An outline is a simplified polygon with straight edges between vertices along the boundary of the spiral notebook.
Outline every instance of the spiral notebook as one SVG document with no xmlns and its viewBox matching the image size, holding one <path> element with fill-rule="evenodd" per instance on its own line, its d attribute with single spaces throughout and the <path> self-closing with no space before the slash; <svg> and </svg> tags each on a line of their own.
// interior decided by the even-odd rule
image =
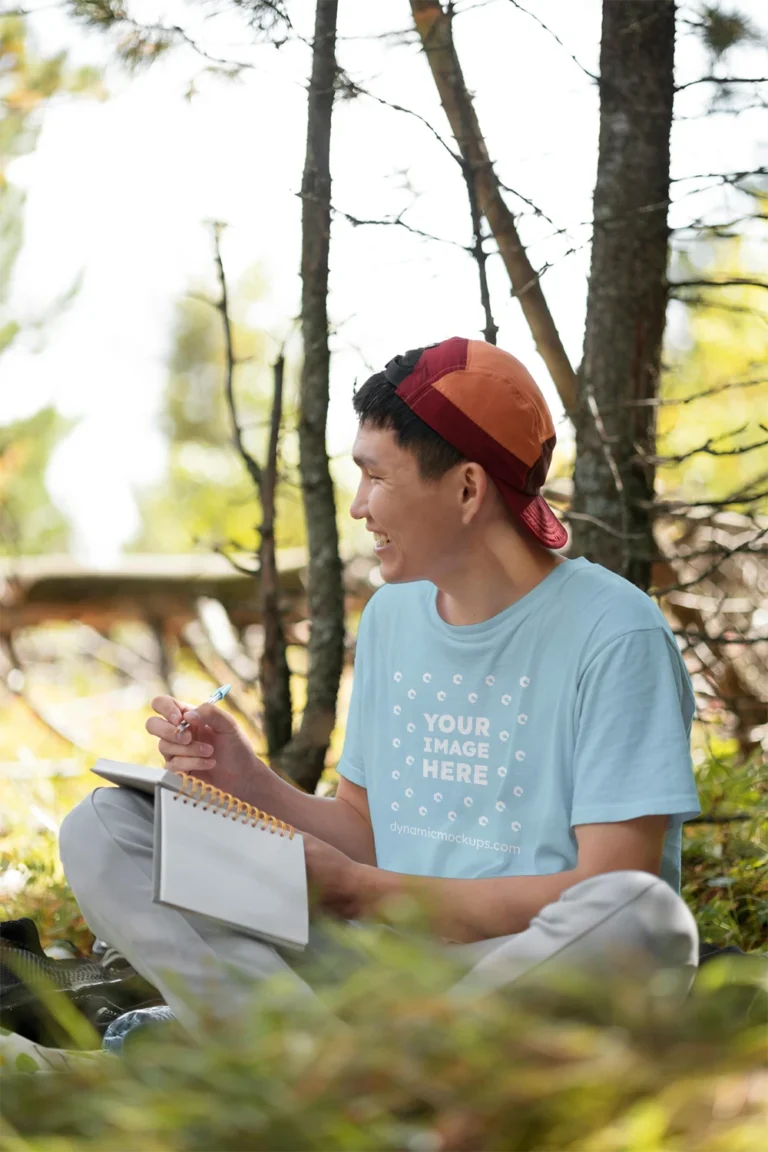
<svg viewBox="0 0 768 1152">
<path fill-rule="evenodd" d="M 303 949 L 308 941 L 309 915 L 303 838 L 292 826 L 194 777 L 158 768 L 99 759 L 92 769 L 98 775 L 119 785 L 155 795 L 154 846 L 154 901 L 214 919 L 278 946 Z"/>
</svg>

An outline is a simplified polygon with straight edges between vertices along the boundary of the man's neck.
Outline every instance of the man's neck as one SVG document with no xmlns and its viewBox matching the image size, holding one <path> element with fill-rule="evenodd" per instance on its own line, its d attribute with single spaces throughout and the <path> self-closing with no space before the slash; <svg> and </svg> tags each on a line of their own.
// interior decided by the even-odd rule
<svg viewBox="0 0 768 1152">
<path fill-rule="evenodd" d="M 437 604 L 438 613 L 446 623 L 456 626 L 477 624 L 492 618 L 521 599 L 547 577 L 565 558 L 542 547 L 513 537 L 478 550 L 470 555 L 438 585 Z"/>
</svg>

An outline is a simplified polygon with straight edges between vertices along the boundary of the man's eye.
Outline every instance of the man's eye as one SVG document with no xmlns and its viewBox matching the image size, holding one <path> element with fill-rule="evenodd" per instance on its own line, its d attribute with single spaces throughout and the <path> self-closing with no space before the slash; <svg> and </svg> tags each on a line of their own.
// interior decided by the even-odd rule
<svg viewBox="0 0 768 1152">
<path fill-rule="evenodd" d="M 372 480 L 379 480 L 382 478 L 380 477 L 369 474 L 369 479 Z"/>
</svg>

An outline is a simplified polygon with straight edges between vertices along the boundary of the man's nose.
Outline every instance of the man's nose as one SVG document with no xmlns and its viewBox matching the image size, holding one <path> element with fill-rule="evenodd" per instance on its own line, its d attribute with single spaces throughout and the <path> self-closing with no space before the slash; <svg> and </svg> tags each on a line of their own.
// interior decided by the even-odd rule
<svg viewBox="0 0 768 1152">
<path fill-rule="evenodd" d="M 351 517 L 357 520 L 366 518 L 367 513 L 367 503 L 364 497 L 362 484 L 360 484 L 350 506 L 350 513 Z"/>
</svg>

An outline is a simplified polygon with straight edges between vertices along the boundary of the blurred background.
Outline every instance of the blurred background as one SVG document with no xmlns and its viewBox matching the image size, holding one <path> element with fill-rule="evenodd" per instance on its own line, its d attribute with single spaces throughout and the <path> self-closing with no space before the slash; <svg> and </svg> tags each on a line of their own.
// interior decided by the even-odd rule
<svg viewBox="0 0 768 1152">
<path fill-rule="evenodd" d="M 304 788 L 332 791 L 343 736 L 357 619 L 379 580 L 368 537 L 347 515 L 354 484 L 352 388 L 397 353 L 457 334 L 496 341 L 530 367 L 553 409 L 559 442 L 546 493 L 571 530 L 567 552 L 613 567 L 660 601 L 689 664 L 699 708 L 692 745 L 705 815 L 686 829 L 686 892 L 709 939 L 758 948 L 768 925 L 765 754 L 768 738 L 768 20 L 759 0 L 717 4 L 459 0 L 449 8 L 429 0 L 339 5 L 298 0 L 64 0 L 0 3 L 0 894 L 10 914 L 35 914 L 45 939 L 87 939 L 58 867 L 55 835 L 66 810 L 92 786 L 87 772 L 97 757 L 157 763 L 144 723 L 160 691 L 196 703 L 223 681 L 234 685 L 227 703 L 273 765 Z M 652 24 L 629 27 L 617 11 L 638 8 Z"/>
</svg>

